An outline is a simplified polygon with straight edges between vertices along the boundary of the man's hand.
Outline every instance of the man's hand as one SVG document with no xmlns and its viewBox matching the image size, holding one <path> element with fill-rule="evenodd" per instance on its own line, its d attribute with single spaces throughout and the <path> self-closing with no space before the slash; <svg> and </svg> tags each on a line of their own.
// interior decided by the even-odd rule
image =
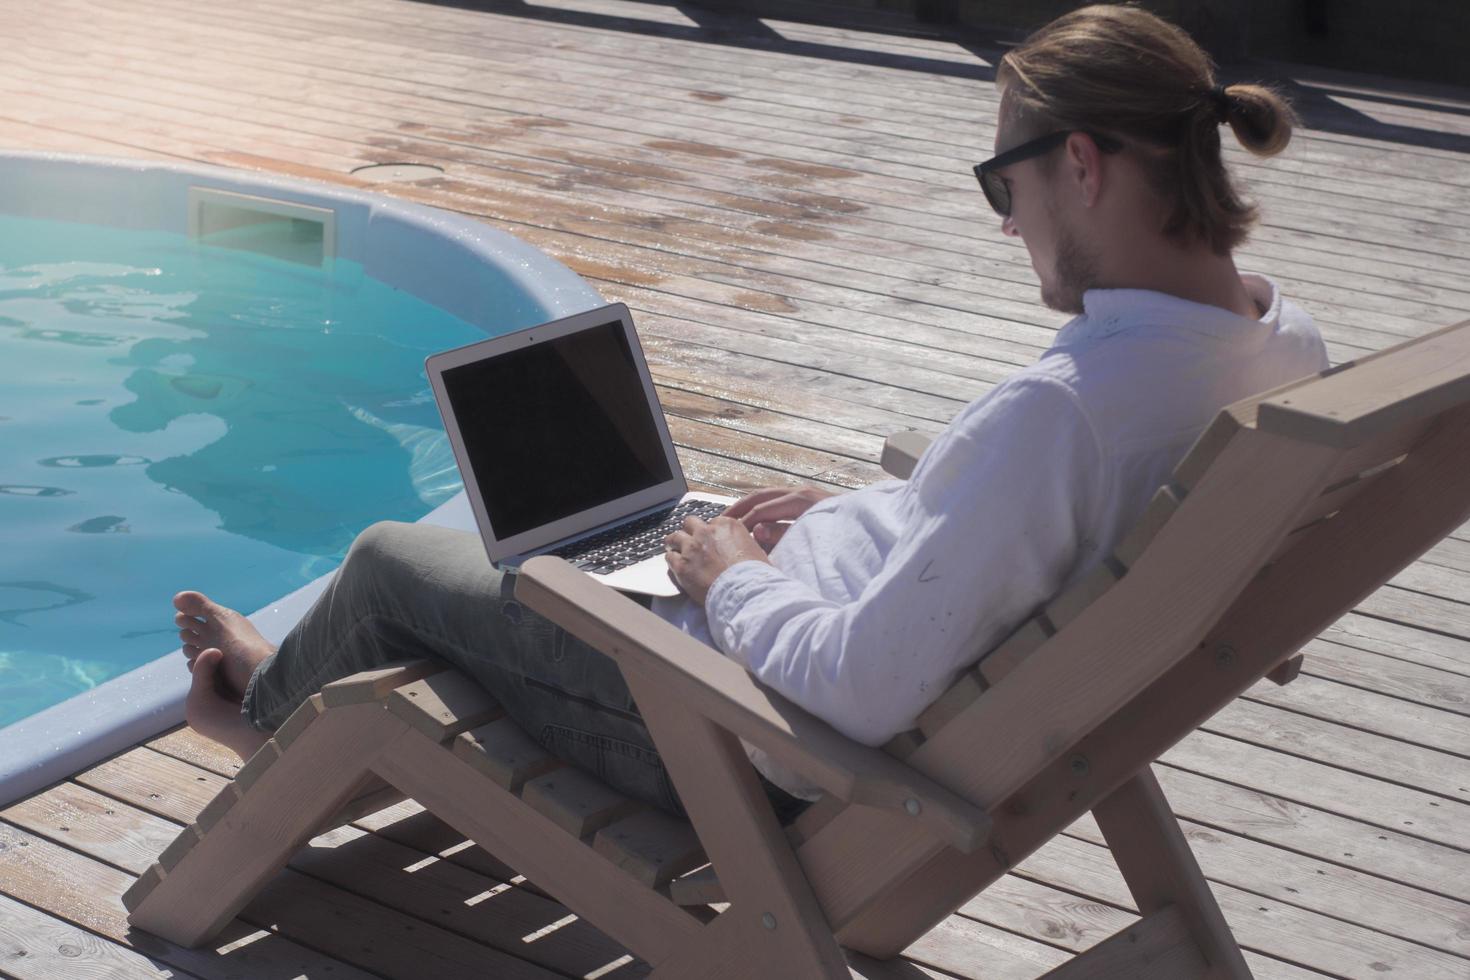
<svg viewBox="0 0 1470 980">
<path fill-rule="evenodd" d="M 721 573 L 735 563 L 746 560 L 768 561 L 766 554 L 739 520 L 719 516 L 707 523 L 695 517 L 686 518 L 681 529 L 667 536 L 664 541 L 671 575 L 682 590 L 702 606 L 705 602 L 709 588 Z"/>
<path fill-rule="evenodd" d="M 807 486 L 799 488 L 767 488 L 756 491 L 731 504 L 721 516 L 739 519 L 752 534 L 756 542 L 768 553 L 786 532 L 790 523 L 819 501 L 835 495 L 832 491 Z"/>
</svg>

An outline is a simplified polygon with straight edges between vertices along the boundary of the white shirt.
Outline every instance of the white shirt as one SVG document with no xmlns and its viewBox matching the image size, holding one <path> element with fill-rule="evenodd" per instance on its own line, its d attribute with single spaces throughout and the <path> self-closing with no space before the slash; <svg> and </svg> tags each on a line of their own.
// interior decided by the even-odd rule
<svg viewBox="0 0 1470 980">
<path fill-rule="evenodd" d="M 1257 320 L 1148 290 L 1090 290 L 1084 296 L 1084 313 L 1063 327 L 1043 356 L 964 408 L 928 448 L 908 481 L 888 480 L 819 502 L 795 521 L 765 562 L 741 561 L 716 578 L 704 607 L 682 598 L 656 601 L 655 612 L 742 664 L 762 682 L 859 742 L 875 746 L 916 725 L 917 716 L 971 664 L 1053 597 L 1101 561 L 1140 517 L 1152 496 L 1217 412 L 1232 402 L 1328 367 L 1323 343 L 1310 317 L 1262 277 L 1243 277 L 1264 316 Z M 791 793 L 814 799 L 820 792 L 747 745 L 759 770 Z"/>
</svg>

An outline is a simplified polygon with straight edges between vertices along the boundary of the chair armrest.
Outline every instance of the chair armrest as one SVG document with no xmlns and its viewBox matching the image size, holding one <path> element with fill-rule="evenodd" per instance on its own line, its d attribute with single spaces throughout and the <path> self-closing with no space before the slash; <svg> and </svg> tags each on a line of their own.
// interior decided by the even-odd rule
<svg viewBox="0 0 1470 980">
<path fill-rule="evenodd" d="M 616 661 L 621 668 L 656 677 L 682 705 L 769 753 L 772 757 L 840 800 L 906 813 L 924 824 L 937 837 L 964 853 L 971 853 L 988 839 L 991 821 L 985 812 L 920 772 L 878 750 L 856 742 L 764 686 L 739 665 L 560 559 L 541 555 L 522 566 L 515 588 L 516 598 Z"/>
<path fill-rule="evenodd" d="M 932 437 L 916 431 L 909 430 L 891 435 L 885 440 L 880 461 L 881 468 L 889 474 L 900 479 L 908 479 L 916 466 L 919 458 L 932 440 Z"/>
</svg>

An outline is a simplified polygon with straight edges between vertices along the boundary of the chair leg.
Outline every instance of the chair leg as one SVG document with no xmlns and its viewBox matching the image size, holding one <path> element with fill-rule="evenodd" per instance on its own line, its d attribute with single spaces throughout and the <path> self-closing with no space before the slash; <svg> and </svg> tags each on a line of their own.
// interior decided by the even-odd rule
<svg viewBox="0 0 1470 980">
<path fill-rule="evenodd" d="M 1252 975 L 1151 768 L 1146 767 L 1093 808 L 1094 815 L 1142 915 L 1147 917 L 1171 905 L 1177 907 L 1208 966 L 1210 980 L 1251 980 Z"/>
<path fill-rule="evenodd" d="M 155 885 L 138 897 L 128 920 L 135 926 L 189 948 L 206 942 L 225 926 L 350 797 L 380 751 L 408 727 L 375 703 L 331 709 L 297 737 L 290 752 L 281 755 L 258 776 L 243 797 L 233 785 L 224 787 L 195 824 L 181 835 L 186 849 L 175 865 L 163 872 L 155 865 Z"/>
<path fill-rule="evenodd" d="M 654 682 L 628 670 L 629 685 L 687 811 L 732 906 L 657 966 L 655 977 L 760 977 L 847 978 L 851 976 L 844 955 L 736 736 L 683 708 Z"/>
</svg>

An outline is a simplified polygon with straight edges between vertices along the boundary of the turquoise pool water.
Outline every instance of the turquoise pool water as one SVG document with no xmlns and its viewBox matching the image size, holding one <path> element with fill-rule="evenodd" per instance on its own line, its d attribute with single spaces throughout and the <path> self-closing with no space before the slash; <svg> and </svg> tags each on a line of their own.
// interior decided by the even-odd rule
<svg viewBox="0 0 1470 980">
<path fill-rule="evenodd" d="M 378 519 L 414 520 L 453 495 L 461 485 L 421 367 L 428 353 L 485 338 L 485 331 L 366 276 L 359 265 L 339 260 L 324 270 L 261 256 L 194 244 L 183 236 L 0 216 L 0 727 L 160 656 L 178 646 L 169 599 L 180 588 L 198 588 L 243 611 L 255 610 L 334 567 L 357 532 Z"/>
</svg>

